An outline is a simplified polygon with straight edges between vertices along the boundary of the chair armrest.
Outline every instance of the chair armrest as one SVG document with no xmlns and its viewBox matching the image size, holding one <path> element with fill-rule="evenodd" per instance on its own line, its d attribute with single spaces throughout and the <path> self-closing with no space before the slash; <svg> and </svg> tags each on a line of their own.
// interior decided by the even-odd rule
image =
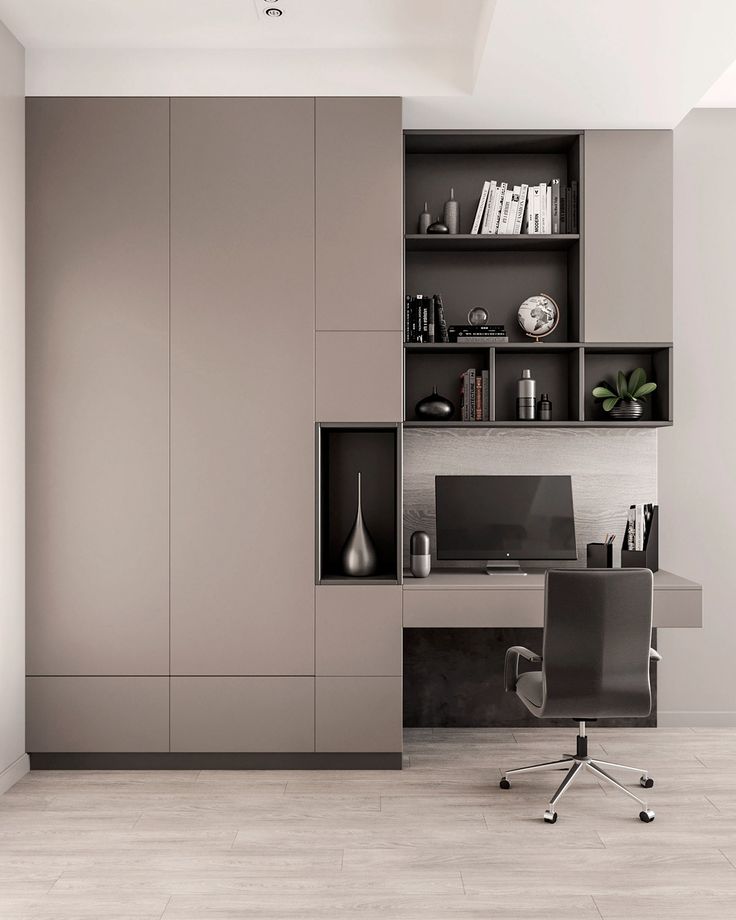
<svg viewBox="0 0 736 920">
<path fill-rule="evenodd" d="M 658 662 L 662 660 L 662 656 L 654 649 L 650 647 L 649 654 L 649 659 L 652 661 Z"/>
<path fill-rule="evenodd" d="M 505 658 L 504 675 L 504 683 L 505 691 L 510 692 L 514 692 L 517 686 L 519 658 L 523 658 L 531 662 L 541 662 L 543 657 L 523 646 L 513 646 L 507 650 Z"/>
</svg>

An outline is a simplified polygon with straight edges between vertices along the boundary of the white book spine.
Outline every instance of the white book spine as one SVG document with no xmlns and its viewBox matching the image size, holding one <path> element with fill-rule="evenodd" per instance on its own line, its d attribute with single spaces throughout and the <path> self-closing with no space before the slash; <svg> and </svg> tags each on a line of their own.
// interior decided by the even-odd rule
<svg viewBox="0 0 736 920">
<path fill-rule="evenodd" d="M 483 216 L 480 230 L 481 234 L 486 234 L 490 233 L 491 214 L 495 212 L 496 203 L 498 191 L 496 180 L 491 180 L 486 207 Z"/>
<path fill-rule="evenodd" d="M 626 550 L 634 550 L 635 546 L 635 537 L 636 521 L 635 506 L 631 506 L 628 511 L 628 522 L 627 541 Z"/>
<path fill-rule="evenodd" d="M 519 203 L 521 189 L 520 186 L 514 186 L 512 192 L 508 218 L 505 232 L 508 234 L 513 234 Z"/>
<path fill-rule="evenodd" d="M 518 204 L 513 228 L 512 232 L 519 235 L 522 231 L 522 226 L 524 219 L 525 208 L 527 199 L 528 189 L 528 185 L 522 184 L 520 187 Z"/>
<path fill-rule="evenodd" d="M 483 185 L 471 231 L 471 234 L 478 234 L 482 217 L 483 215 L 487 200 L 490 187 L 490 183 L 486 180 Z"/>
<path fill-rule="evenodd" d="M 527 234 L 533 234 L 533 209 L 534 187 L 529 187 L 527 193 L 527 201 L 526 216 L 524 226 L 524 232 Z"/>
<path fill-rule="evenodd" d="M 546 207 L 547 185 L 544 183 L 540 183 L 539 189 L 540 189 L 538 205 L 539 207 L 539 233 L 544 234 L 548 233 L 546 218 Z"/>
<path fill-rule="evenodd" d="M 546 189 L 545 210 L 545 219 L 546 233 L 552 233 L 551 208 L 551 185 L 547 185 Z"/>
<path fill-rule="evenodd" d="M 560 183 L 559 179 L 552 180 L 552 195 L 551 218 L 551 232 L 554 234 L 560 234 Z"/>
<path fill-rule="evenodd" d="M 532 233 L 537 234 L 541 233 L 540 225 L 541 211 L 540 206 L 541 186 L 536 186 L 533 188 L 532 203 Z"/>
<path fill-rule="evenodd" d="M 507 189 L 504 196 L 497 234 L 506 234 L 508 231 L 508 224 L 513 193 L 512 189 Z"/>
<path fill-rule="evenodd" d="M 644 519 L 644 506 L 641 504 L 637 504 L 635 511 L 635 549 L 642 552 L 644 548 L 645 524 Z"/>
<path fill-rule="evenodd" d="M 509 185 L 505 182 L 502 182 L 498 188 L 495 211 L 491 218 L 491 226 L 490 233 L 495 234 L 499 233 L 499 228 L 505 196 Z"/>
</svg>

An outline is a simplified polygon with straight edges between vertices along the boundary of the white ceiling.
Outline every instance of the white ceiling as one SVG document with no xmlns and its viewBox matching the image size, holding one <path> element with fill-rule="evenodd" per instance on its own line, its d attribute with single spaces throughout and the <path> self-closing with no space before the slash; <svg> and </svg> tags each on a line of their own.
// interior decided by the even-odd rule
<svg viewBox="0 0 736 920">
<path fill-rule="evenodd" d="M 699 103 L 699 107 L 714 108 L 736 108 L 736 62 L 734 62 L 709 89 Z"/>
<path fill-rule="evenodd" d="M 158 49 L 231 48 L 329 49 L 418 47 L 422 48 L 462 47 L 472 38 L 483 0 L 271 0 L 271 5 L 283 8 L 282 18 L 274 20 L 258 15 L 257 9 L 268 5 L 262 0 L 0 0 L 0 17 L 27 48 L 117 48 Z"/>
<path fill-rule="evenodd" d="M 706 104 L 736 105 L 736 69 L 716 83 L 736 59 L 736 0 L 349 0 L 271 0 L 285 12 L 271 21 L 258 12 L 265 0 L 0 0 L 0 18 L 27 48 L 27 91 L 29 95 L 403 95 L 406 127 L 576 127 L 673 127 L 706 95 Z"/>
</svg>

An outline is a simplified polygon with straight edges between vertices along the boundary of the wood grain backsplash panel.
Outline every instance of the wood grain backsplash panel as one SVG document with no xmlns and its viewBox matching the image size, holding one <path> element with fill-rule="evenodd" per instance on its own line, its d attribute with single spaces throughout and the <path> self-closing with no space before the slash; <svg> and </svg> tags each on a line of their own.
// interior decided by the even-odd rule
<svg viewBox="0 0 736 920">
<path fill-rule="evenodd" d="M 570 474 L 572 478 L 578 557 L 577 565 L 585 565 L 587 543 L 602 540 L 607 532 L 615 532 L 614 565 L 620 565 L 620 552 L 628 508 L 631 503 L 657 502 L 657 431 L 623 428 L 619 430 L 601 429 L 561 429 L 539 430 L 488 429 L 470 430 L 405 429 L 403 437 L 404 541 L 405 565 L 408 565 L 409 537 L 414 530 L 425 530 L 430 534 L 433 565 L 436 561 L 434 482 L 435 475 L 511 475 Z"/>
</svg>

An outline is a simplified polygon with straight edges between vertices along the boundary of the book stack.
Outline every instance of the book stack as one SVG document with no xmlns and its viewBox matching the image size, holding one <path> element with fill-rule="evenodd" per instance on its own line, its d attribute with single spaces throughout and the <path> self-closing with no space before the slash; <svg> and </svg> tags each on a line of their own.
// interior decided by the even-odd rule
<svg viewBox="0 0 736 920">
<path fill-rule="evenodd" d="M 407 294 L 405 300 L 405 341 L 409 343 L 436 342 L 449 342 L 449 334 L 444 314 L 444 310 L 441 295 L 437 294 L 429 295 L 419 294 L 411 295 Z"/>
<path fill-rule="evenodd" d="M 488 421 L 490 417 L 490 387 L 489 370 L 478 371 L 471 367 L 460 376 L 461 400 L 461 417 L 463 421 Z"/>
<path fill-rule="evenodd" d="M 646 548 L 650 531 L 653 515 L 653 504 L 637 504 L 631 505 L 628 512 L 625 549 L 632 551 L 642 551 Z"/>
<path fill-rule="evenodd" d="M 559 179 L 554 179 L 549 183 L 541 183 L 535 186 L 524 184 L 511 186 L 506 182 L 491 180 L 484 181 L 470 234 L 578 234 L 578 184 L 574 179 L 569 187 L 561 187 Z"/>
<path fill-rule="evenodd" d="M 508 337 L 504 325 L 454 325 L 449 327 L 448 332 L 450 342 L 484 345 L 490 345 L 508 342 Z"/>
</svg>

